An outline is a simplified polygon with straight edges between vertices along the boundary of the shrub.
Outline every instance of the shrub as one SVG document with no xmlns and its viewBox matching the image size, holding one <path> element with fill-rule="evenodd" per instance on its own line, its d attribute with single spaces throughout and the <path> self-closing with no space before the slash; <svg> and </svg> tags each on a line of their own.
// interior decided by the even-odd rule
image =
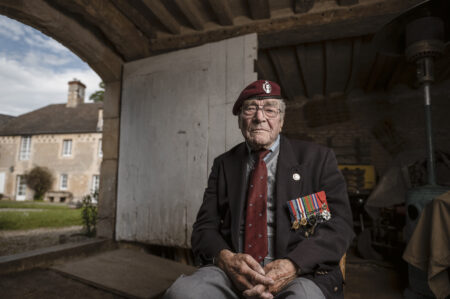
<svg viewBox="0 0 450 299">
<path fill-rule="evenodd" d="M 46 192 L 49 191 L 53 184 L 54 179 L 49 169 L 45 167 L 36 166 L 29 172 L 25 174 L 25 178 L 27 186 L 34 191 L 34 200 L 42 200 Z"/>
<path fill-rule="evenodd" d="M 82 207 L 81 205 L 82 213 L 83 225 L 87 236 L 92 237 L 96 235 L 97 210 L 97 206 L 96 205 L 93 201 L 97 202 L 98 196 L 98 192 L 94 192 L 93 194 L 89 194 L 84 197 L 82 201 Z"/>
</svg>

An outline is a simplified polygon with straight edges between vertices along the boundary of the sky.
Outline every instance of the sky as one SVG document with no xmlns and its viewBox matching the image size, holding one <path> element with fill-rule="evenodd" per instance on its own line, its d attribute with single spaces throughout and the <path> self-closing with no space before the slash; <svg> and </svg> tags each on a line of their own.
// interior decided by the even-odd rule
<svg viewBox="0 0 450 299">
<path fill-rule="evenodd" d="M 0 16 L 0 114 L 17 116 L 48 105 L 58 103 L 65 103 L 67 100 L 68 82 L 76 78 L 86 85 L 85 102 L 89 102 L 89 95 L 99 89 L 100 77 L 84 62 L 77 56 L 58 42 L 31 27 L 1 15 Z"/>
</svg>

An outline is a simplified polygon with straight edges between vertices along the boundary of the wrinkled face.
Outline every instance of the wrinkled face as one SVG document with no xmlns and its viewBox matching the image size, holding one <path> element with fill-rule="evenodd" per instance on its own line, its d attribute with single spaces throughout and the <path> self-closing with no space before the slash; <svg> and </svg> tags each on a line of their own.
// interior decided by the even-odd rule
<svg viewBox="0 0 450 299">
<path fill-rule="evenodd" d="M 248 144 L 255 150 L 263 148 L 268 149 L 275 141 L 283 126 L 283 115 L 284 111 L 280 112 L 280 101 L 276 99 L 266 99 L 262 100 L 254 99 L 249 99 L 243 103 L 239 117 L 239 127 Z"/>
</svg>

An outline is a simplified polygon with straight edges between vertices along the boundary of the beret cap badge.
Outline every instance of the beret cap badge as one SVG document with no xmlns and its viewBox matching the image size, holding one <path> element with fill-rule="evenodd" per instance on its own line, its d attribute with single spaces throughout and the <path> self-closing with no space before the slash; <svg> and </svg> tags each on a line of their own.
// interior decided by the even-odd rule
<svg viewBox="0 0 450 299">
<path fill-rule="evenodd" d="M 263 85 L 263 87 L 262 85 L 264 91 L 268 94 L 270 94 L 272 90 L 272 87 L 268 81 L 266 80 Z"/>
</svg>

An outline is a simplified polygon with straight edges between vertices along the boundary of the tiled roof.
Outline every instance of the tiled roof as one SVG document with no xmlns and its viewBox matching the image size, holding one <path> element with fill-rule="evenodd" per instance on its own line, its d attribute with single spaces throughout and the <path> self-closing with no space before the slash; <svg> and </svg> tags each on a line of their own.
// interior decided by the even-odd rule
<svg viewBox="0 0 450 299">
<path fill-rule="evenodd" d="M 0 114 L 0 127 L 7 123 L 9 121 L 15 118 L 13 117 L 15 116 L 12 116 L 4 114 Z"/>
<path fill-rule="evenodd" d="M 47 134 L 80 133 L 97 132 L 98 114 L 98 110 L 103 107 L 103 103 L 84 103 L 73 107 L 66 107 L 66 104 L 52 104 L 17 117 L 8 121 L 4 126 L 0 126 L 0 136 L 26 135 Z"/>
</svg>

